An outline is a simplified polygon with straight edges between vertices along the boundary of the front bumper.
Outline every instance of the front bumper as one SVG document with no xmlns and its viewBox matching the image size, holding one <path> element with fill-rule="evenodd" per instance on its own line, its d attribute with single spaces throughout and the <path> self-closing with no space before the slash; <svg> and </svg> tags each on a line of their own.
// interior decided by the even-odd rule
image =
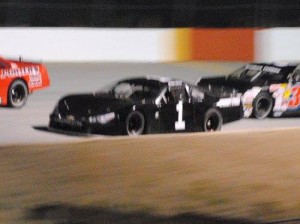
<svg viewBox="0 0 300 224">
<path fill-rule="evenodd" d="M 103 124 L 95 123 L 91 123 L 87 120 L 89 119 L 83 118 L 77 119 L 71 116 L 67 117 L 62 117 L 58 115 L 51 114 L 50 116 L 49 127 L 51 129 L 67 131 L 83 133 L 87 134 L 98 133 L 96 134 L 113 135 L 122 135 L 124 132 L 122 126 L 124 127 L 126 125 L 122 125 L 119 121 L 113 121 L 104 125 Z"/>
<path fill-rule="evenodd" d="M 88 124 L 84 123 L 82 120 L 78 120 L 70 117 L 62 117 L 55 115 L 50 115 L 49 128 L 64 130 L 68 131 L 85 132 L 85 133 L 88 132 Z"/>
</svg>

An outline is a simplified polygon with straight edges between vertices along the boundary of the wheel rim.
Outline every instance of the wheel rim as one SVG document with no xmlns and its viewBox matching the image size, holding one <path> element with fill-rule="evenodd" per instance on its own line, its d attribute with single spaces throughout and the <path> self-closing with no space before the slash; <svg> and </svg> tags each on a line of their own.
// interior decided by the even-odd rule
<svg viewBox="0 0 300 224">
<path fill-rule="evenodd" d="M 12 102 L 17 104 L 22 103 L 25 97 L 26 97 L 26 92 L 22 85 L 18 85 L 16 86 L 12 89 L 12 93 L 11 96 Z"/>
<path fill-rule="evenodd" d="M 138 117 L 136 116 L 134 116 L 130 118 L 128 124 L 128 133 L 131 135 L 136 135 L 141 134 L 142 130 L 143 123 L 141 119 Z"/>
<path fill-rule="evenodd" d="M 264 98 L 264 99 L 259 100 L 259 102 L 257 104 L 257 115 L 258 117 L 262 117 L 266 116 L 266 112 L 267 114 L 270 109 L 270 106 L 271 104 L 269 100 Z"/>
<path fill-rule="evenodd" d="M 216 115 L 212 115 L 214 116 L 210 116 L 207 120 L 205 126 L 206 126 L 206 130 L 209 131 L 216 131 L 218 129 L 219 123 L 219 117 Z"/>
</svg>

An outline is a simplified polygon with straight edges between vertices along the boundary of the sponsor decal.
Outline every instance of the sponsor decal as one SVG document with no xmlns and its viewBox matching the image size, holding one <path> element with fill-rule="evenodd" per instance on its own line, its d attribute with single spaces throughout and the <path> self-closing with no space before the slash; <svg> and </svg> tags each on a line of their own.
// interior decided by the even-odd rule
<svg viewBox="0 0 300 224">
<path fill-rule="evenodd" d="M 239 106 L 241 101 L 241 98 L 239 97 L 233 97 L 229 98 L 221 98 L 216 104 L 216 106 L 221 108 L 232 107 Z"/>
<path fill-rule="evenodd" d="M 73 119 L 69 120 L 68 118 L 54 118 L 54 121 L 59 123 L 63 125 L 68 125 L 72 126 L 81 127 L 83 126 L 82 122 L 75 120 L 71 120 Z"/>
<path fill-rule="evenodd" d="M 246 65 L 245 69 L 252 70 L 261 71 L 273 73 L 278 73 L 276 74 L 280 73 L 281 69 L 277 67 L 271 66 L 267 66 L 257 65 L 250 64 Z"/>
<path fill-rule="evenodd" d="M 41 73 L 31 73 L 29 76 L 29 86 L 31 87 L 42 86 L 42 80 Z"/>
<path fill-rule="evenodd" d="M 68 115 L 67 114 L 66 119 L 70 121 L 75 121 L 75 117 L 72 115 Z"/>
<path fill-rule="evenodd" d="M 279 74 L 277 73 L 280 73 L 281 69 L 276 67 L 269 66 L 265 66 L 263 69 L 263 71 L 268 72 L 275 73 Z"/>
<path fill-rule="evenodd" d="M 250 117 L 252 113 L 253 109 L 253 102 L 256 97 L 260 92 L 261 91 L 261 87 L 254 87 L 251 89 L 246 91 L 242 97 L 243 108 L 244 112 L 244 117 Z"/>
<path fill-rule="evenodd" d="M 28 66 L 19 68 L 2 69 L 0 75 L 0 80 L 3 80 L 9 78 L 15 78 L 22 77 L 28 75 L 29 75 L 29 84 L 28 82 L 29 87 L 41 86 L 42 84 L 42 79 L 40 71 L 38 66 Z"/>
<path fill-rule="evenodd" d="M 169 81 L 168 84 L 169 90 L 174 89 L 182 88 L 183 86 L 183 82 L 180 80 L 175 80 L 173 81 Z"/>
<path fill-rule="evenodd" d="M 26 67 L 18 68 L 4 69 L 2 70 L 0 75 L 0 79 L 12 78 L 19 77 L 29 74 L 33 74 L 40 73 L 39 68 L 38 66 L 28 66 Z"/>
<path fill-rule="evenodd" d="M 295 110 L 299 109 L 300 105 L 300 83 L 295 84 L 297 85 L 292 86 L 292 87 L 290 91 L 289 99 L 288 104 L 288 109 L 291 110 Z"/>
<path fill-rule="evenodd" d="M 250 70 L 254 70 L 261 71 L 263 67 L 264 66 L 259 65 L 247 64 L 245 68 L 246 69 Z"/>
<path fill-rule="evenodd" d="M 278 117 L 281 116 L 282 113 L 287 110 L 288 100 L 289 102 L 290 93 L 289 88 L 287 83 L 283 84 L 276 84 L 270 85 L 270 89 L 269 90 L 272 94 L 273 92 L 272 96 L 275 100 L 273 110 L 273 115 L 274 117 Z"/>
<path fill-rule="evenodd" d="M 275 100 L 275 103 L 273 108 L 274 116 L 281 116 L 282 113 L 289 110 L 298 110 L 300 107 L 300 84 L 299 82 L 294 85 L 292 85 L 289 83 L 279 84 L 275 84 L 270 86 L 270 92 L 273 93 L 272 96 Z"/>
</svg>

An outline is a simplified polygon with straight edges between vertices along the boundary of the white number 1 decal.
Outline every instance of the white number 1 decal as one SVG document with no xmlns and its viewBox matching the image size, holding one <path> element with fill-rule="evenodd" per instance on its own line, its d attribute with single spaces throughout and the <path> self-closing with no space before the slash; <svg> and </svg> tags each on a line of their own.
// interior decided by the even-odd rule
<svg viewBox="0 0 300 224">
<path fill-rule="evenodd" d="M 183 121 L 183 103 L 181 99 L 176 106 L 176 110 L 178 113 L 178 121 L 175 122 L 175 130 L 185 130 L 185 121 Z"/>
</svg>

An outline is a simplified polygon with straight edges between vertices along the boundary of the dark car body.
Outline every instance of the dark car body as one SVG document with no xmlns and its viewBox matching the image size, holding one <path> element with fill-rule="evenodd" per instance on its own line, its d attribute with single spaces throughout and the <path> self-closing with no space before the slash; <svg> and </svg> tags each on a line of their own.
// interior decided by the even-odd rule
<svg viewBox="0 0 300 224">
<path fill-rule="evenodd" d="M 174 80 L 167 78 L 161 78 L 159 79 L 142 77 L 122 80 L 111 87 L 98 92 L 86 94 L 69 95 L 61 98 L 50 116 L 49 128 L 112 135 L 124 135 L 122 134 L 134 135 L 156 133 L 193 132 L 198 131 L 211 131 L 220 130 L 222 123 L 226 123 L 232 121 L 240 119 L 243 115 L 240 99 L 239 97 L 234 97 L 222 99 L 216 96 L 210 95 L 196 86 L 184 82 L 180 80 Z"/>
<path fill-rule="evenodd" d="M 220 95 L 227 95 L 233 93 L 241 93 L 245 117 L 253 116 L 261 119 L 270 115 L 276 117 L 287 115 L 295 115 L 299 114 L 299 108 L 300 102 L 298 94 L 300 75 L 300 70 L 297 63 L 252 63 L 244 66 L 235 71 L 230 74 L 225 76 L 206 78 L 201 79 L 197 82 L 197 86 L 203 88 Z"/>
</svg>

